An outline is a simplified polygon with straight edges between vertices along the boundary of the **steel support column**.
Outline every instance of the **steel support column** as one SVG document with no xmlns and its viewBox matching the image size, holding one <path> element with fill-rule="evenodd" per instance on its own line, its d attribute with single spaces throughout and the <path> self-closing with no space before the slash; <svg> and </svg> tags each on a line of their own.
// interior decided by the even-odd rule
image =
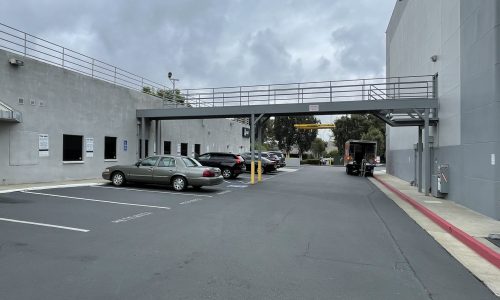
<svg viewBox="0 0 500 300">
<path fill-rule="evenodd" d="M 158 127 L 159 129 L 159 143 L 157 148 L 159 153 L 158 153 L 159 155 L 163 154 L 163 150 L 162 135 L 162 129 L 161 122 L 162 124 L 161 120 L 157 120 L 158 124 L 159 123 Z"/>
<path fill-rule="evenodd" d="M 255 184 L 255 164 L 254 166 L 255 160 L 255 148 L 254 150 L 255 142 L 255 115 L 251 113 L 250 132 L 250 138 L 251 158 L 251 175 L 250 182 L 252 185 Z"/>
<path fill-rule="evenodd" d="M 424 169 L 425 173 L 424 180 L 425 195 L 427 196 L 429 195 L 430 181 L 430 177 L 431 173 L 430 168 L 430 152 L 429 131 L 429 121 L 430 109 L 425 109 L 424 122 L 424 137 L 425 141 L 424 148 L 424 164 L 425 168 Z"/>
<path fill-rule="evenodd" d="M 155 120 L 155 154 L 158 155 L 160 154 L 159 145 L 159 120 Z"/>
<path fill-rule="evenodd" d="M 258 182 L 262 182 L 262 131 L 264 123 L 259 121 L 257 130 L 258 132 L 258 140 L 259 144 L 258 155 Z"/>
<path fill-rule="evenodd" d="M 418 128 L 418 144 L 417 148 L 418 154 L 418 179 L 417 183 L 418 187 L 418 190 L 421 194 L 422 190 L 422 168 L 423 164 L 422 159 L 422 128 L 420 125 Z"/>
<path fill-rule="evenodd" d="M 146 136 L 145 129 L 146 125 L 145 123 L 145 119 L 143 116 L 141 119 L 141 133 L 140 137 L 141 143 L 141 150 L 140 157 L 138 158 L 142 159 L 144 158 L 146 154 L 145 153 L 145 134 Z"/>
</svg>

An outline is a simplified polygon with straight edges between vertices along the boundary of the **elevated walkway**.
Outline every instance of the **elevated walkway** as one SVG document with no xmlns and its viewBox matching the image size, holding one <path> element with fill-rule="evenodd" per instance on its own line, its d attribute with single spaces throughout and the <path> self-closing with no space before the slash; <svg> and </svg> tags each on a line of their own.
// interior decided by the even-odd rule
<svg viewBox="0 0 500 300">
<path fill-rule="evenodd" d="M 22 114 L 19 112 L 12 109 L 12 108 L 1 101 L 0 102 L 0 122 L 9 122 L 20 123 L 22 120 Z"/>
<path fill-rule="evenodd" d="M 157 120 L 248 117 L 253 114 L 258 115 L 264 114 L 272 116 L 293 115 L 320 115 L 370 113 L 376 116 L 391 126 L 425 126 L 424 116 L 426 109 L 432 110 L 429 116 L 430 125 L 438 123 L 437 113 L 438 103 L 436 96 L 437 76 L 420 76 L 333 81 L 280 84 L 213 88 L 195 89 L 184 90 L 181 96 L 183 101 L 167 106 L 163 109 L 149 109 L 137 110 L 137 117 Z"/>
</svg>

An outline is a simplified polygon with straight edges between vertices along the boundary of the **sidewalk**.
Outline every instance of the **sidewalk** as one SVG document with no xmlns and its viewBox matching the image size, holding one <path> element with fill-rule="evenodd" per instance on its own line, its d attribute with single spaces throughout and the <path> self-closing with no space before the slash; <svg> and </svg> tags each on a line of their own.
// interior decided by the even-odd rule
<svg viewBox="0 0 500 300">
<path fill-rule="evenodd" d="M 369 178 L 373 183 L 387 195 L 452 255 L 496 294 L 500 296 L 500 249 L 486 239 L 487 235 L 500 233 L 500 222 L 464 207 L 451 200 L 436 198 L 419 193 L 416 187 L 411 187 L 409 183 L 398 178 L 382 172 L 375 172 L 375 178 Z"/>
<path fill-rule="evenodd" d="M 38 190 L 55 188 L 64 187 L 68 187 L 87 186 L 108 183 L 110 182 L 100 178 L 94 178 L 96 179 L 73 180 L 59 181 L 55 182 L 35 183 L 18 184 L 6 185 L 0 185 L 0 193 L 6 193 L 24 190 Z"/>
</svg>

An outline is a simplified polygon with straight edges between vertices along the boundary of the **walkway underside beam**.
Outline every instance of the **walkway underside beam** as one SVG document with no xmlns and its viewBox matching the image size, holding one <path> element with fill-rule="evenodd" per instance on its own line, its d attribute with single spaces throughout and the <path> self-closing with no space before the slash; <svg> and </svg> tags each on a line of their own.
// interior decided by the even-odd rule
<svg viewBox="0 0 500 300">
<path fill-rule="evenodd" d="M 287 115 L 285 116 L 304 115 L 324 115 L 370 113 L 379 113 L 384 111 L 388 111 L 405 114 L 412 112 L 416 109 L 433 109 L 438 107 L 438 102 L 434 99 L 393 99 L 389 100 L 376 100 L 354 101 L 330 102 L 317 102 L 305 103 L 261 105 L 233 106 L 201 108 L 183 107 L 185 108 L 147 109 L 137 109 L 137 118 L 159 119 L 157 120 L 190 119 L 228 118 L 243 117 L 247 117 L 253 114 L 256 115 L 264 114 L 274 116 Z"/>
</svg>

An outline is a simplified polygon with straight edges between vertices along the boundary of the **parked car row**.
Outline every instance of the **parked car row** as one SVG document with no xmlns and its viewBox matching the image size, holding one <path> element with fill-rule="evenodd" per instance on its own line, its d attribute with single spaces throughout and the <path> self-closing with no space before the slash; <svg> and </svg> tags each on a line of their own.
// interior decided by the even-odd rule
<svg viewBox="0 0 500 300">
<path fill-rule="evenodd" d="M 181 191 L 190 186 L 194 188 L 200 188 L 204 186 L 216 185 L 222 183 L 223 179 L 236 178 L 243 172 L 251 169 L 251 153 L 236 154 L 219 152 L 211 152 L 200 155 L 197 159 L 182 156 L 160 155 L 148 157 L 139 161 L 133 165 L 119 165 L 106 168 L 102 174 L 103 178 L 111 181 L 114 186 L 121 186 L 128 182 L 163 184 L 171 185 L 177 191 Z M 263 173 L 272 172 L 285 165 L 283 154 L 279 152 L 262 152 L 261 157 Z M 257 168 L 257 161 L 255 160 L 255 168 Z"/>
</svg>

